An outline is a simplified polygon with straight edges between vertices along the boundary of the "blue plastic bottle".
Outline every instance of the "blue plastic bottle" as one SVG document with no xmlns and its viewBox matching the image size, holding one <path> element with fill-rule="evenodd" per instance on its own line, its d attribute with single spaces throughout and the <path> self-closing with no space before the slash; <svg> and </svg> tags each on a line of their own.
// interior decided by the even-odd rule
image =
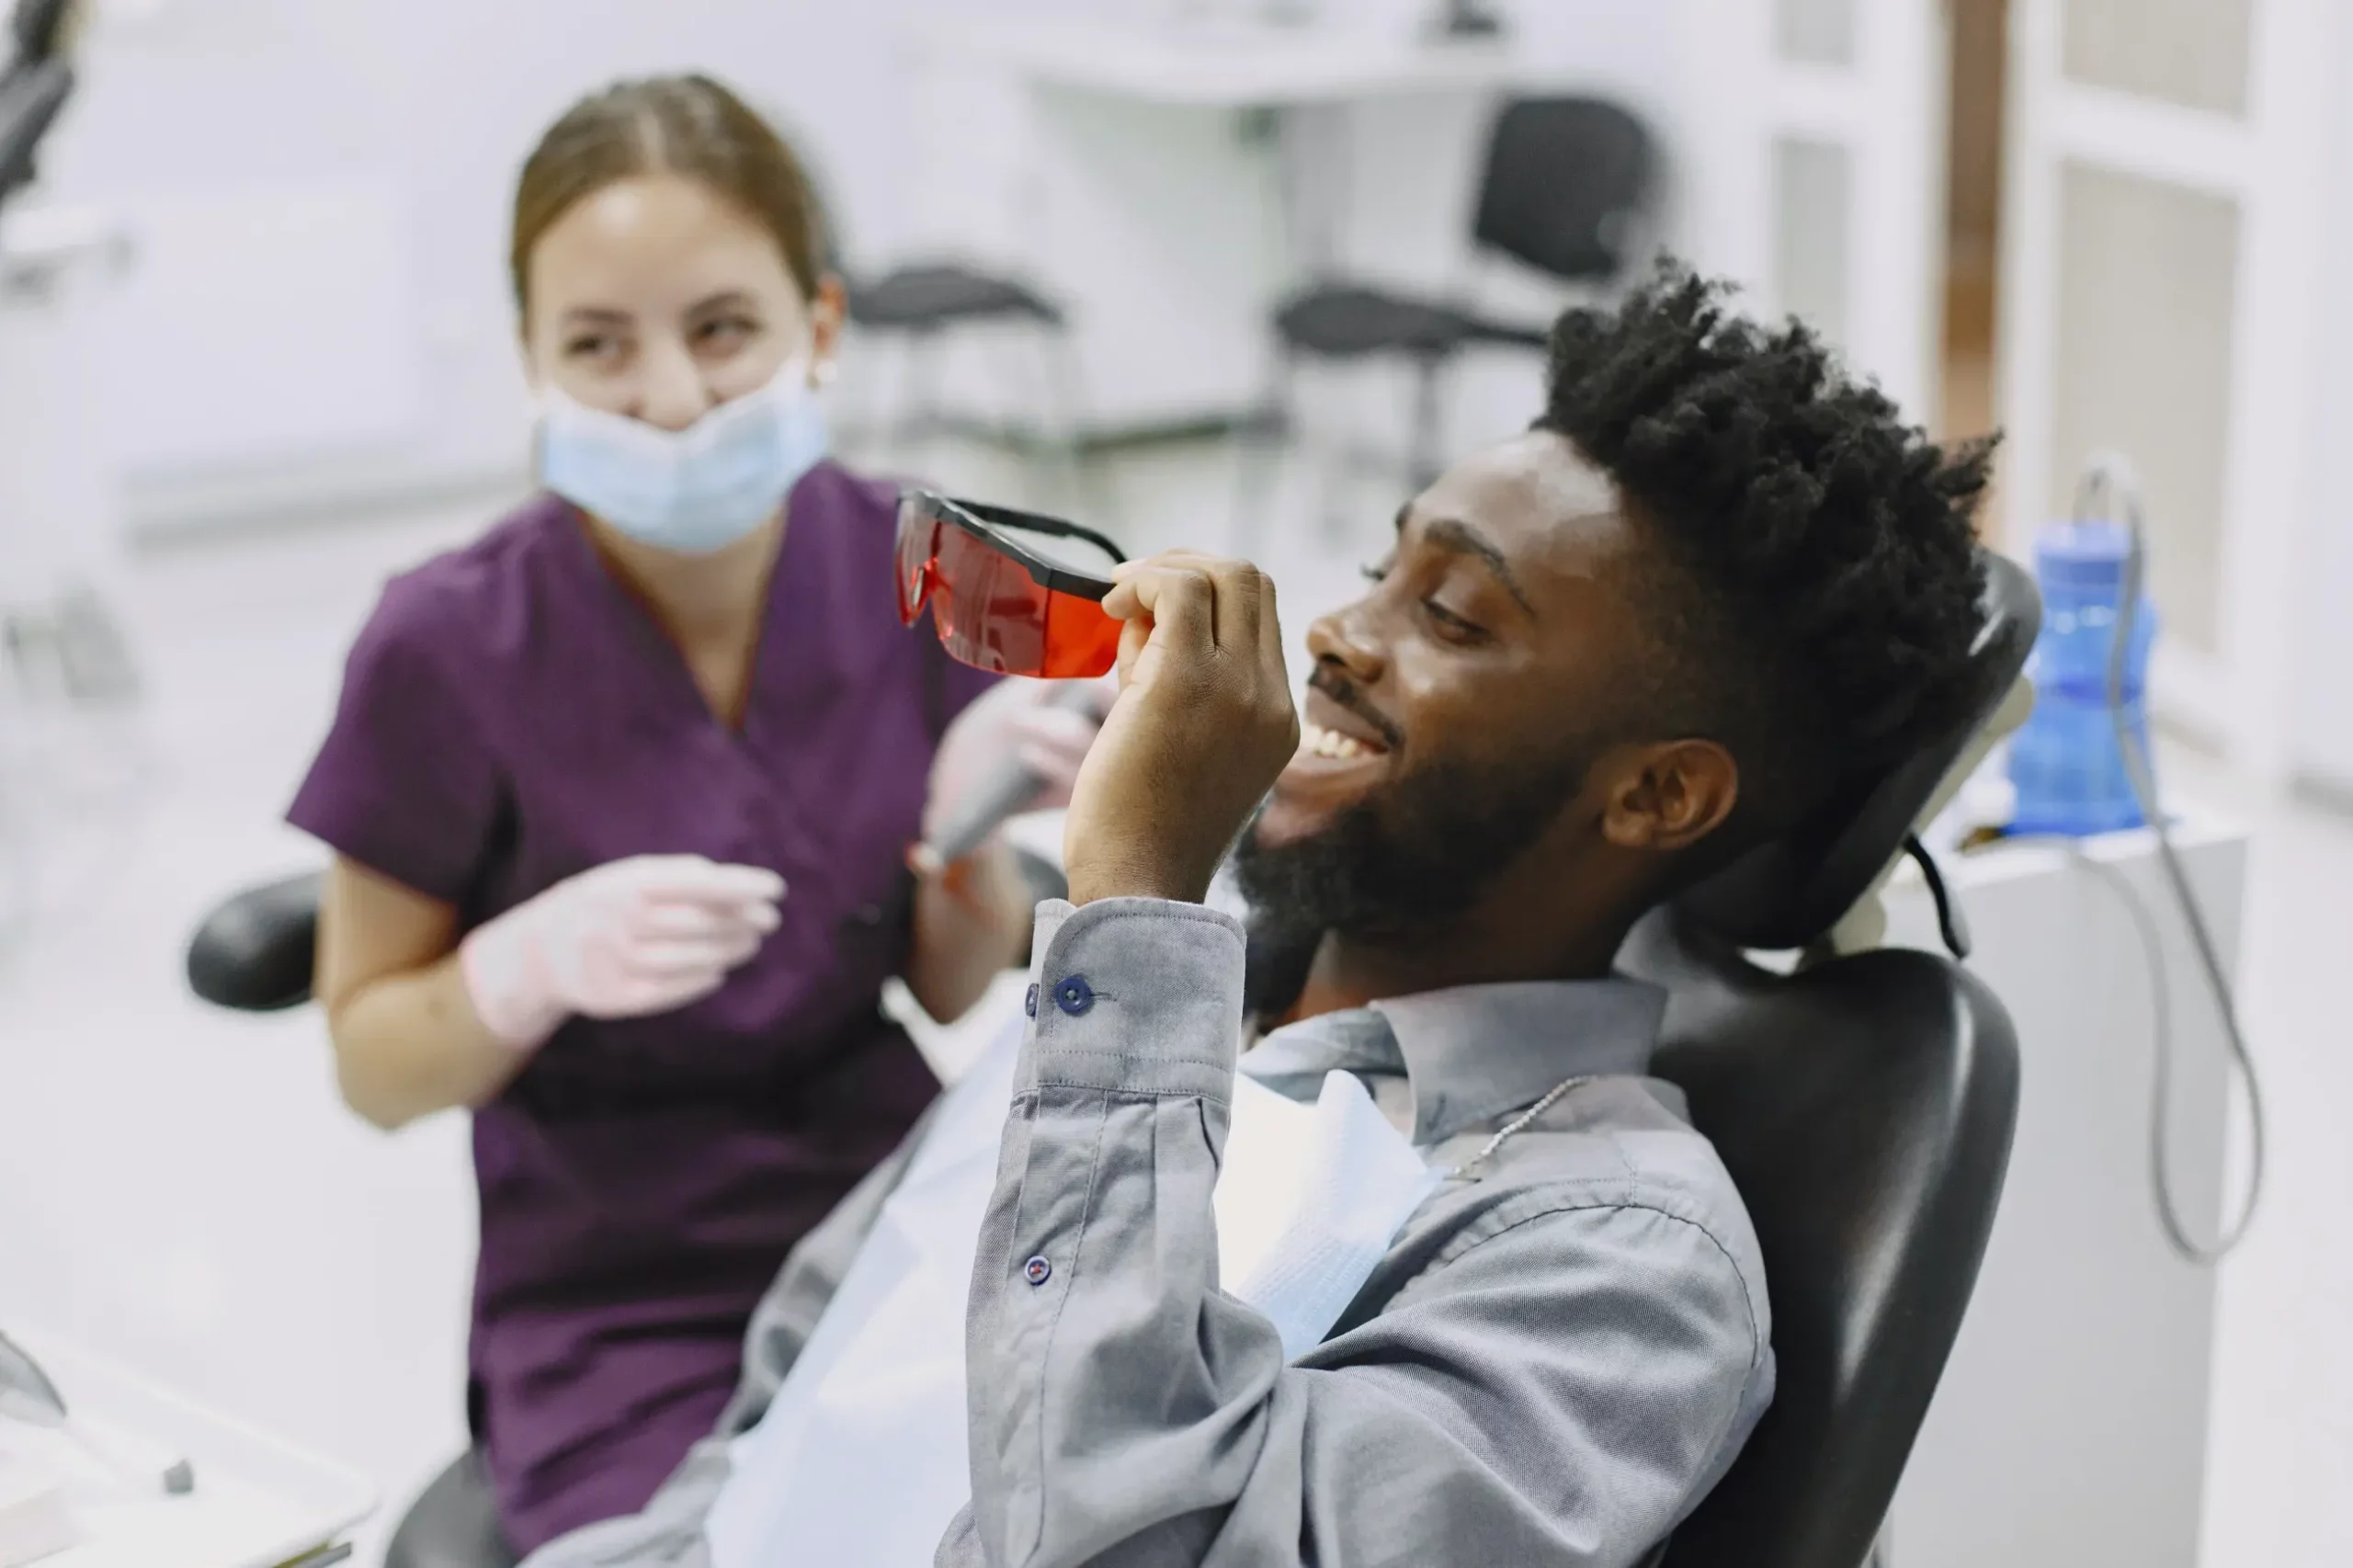
<svg viewBox="0 0 2353 1568">
<path fill-rule="evenodd" d="M 2121 597 L 2130 538 L 2123 523 L 2063 522 L 2045 528 L 2037 540 L 2034 563 L 2045 609 L 2040 631 L 2027 669 L 2038 697 L 2030 719 L 2012 739 L 2008 771 L 2018 797 L 2012 832 L 2081 836 L 2142 826 L 2145 819 L 2128 780 L 2109 705 L 2109 665 Z M 2122 699 L 2130 727 L 2145 756 L 2148 746 L 2144 695 L 2149 657 L 2157 625 L 2154 608 L 2144 595 L 2139 604 L 2123 674 Z"/>
</svg>

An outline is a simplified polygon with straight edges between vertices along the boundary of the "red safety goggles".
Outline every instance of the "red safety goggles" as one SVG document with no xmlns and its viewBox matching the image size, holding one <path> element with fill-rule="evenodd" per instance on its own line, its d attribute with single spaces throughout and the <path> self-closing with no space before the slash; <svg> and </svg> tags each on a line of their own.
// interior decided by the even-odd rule
<svg viewBox="0 0 2353 1568">
<path fill-rule="evenodd" d="M 898 507 L 895 574 L 900 615 L 911 627 L 928 604 L 942 646 L 956 659 L 986 671 L 1035 677 L 1084 678 L 1102 676 L 1116 663 L 1122 623 L 1105 613 L 1100 602 L 1110 590 L 1109 570 L 1126 558 L 1114 543 L 1099 533 L 1064 520 L 913 490 L 904 493 Z"/>
</svg>

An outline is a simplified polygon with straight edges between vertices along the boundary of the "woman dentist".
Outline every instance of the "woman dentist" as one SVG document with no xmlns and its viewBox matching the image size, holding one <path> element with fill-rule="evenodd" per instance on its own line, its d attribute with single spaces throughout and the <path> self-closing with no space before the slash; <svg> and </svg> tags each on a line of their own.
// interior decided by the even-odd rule
<svg viewBox="0 0 2353 1568">
<path fill-rule="evenodd" d="M 549 130 L 521 174 L 510 258 L 528 372 L 540 400 L 540 494 L 471 545 L 392 581 L 351 653 L 337 716 L 289 817 L 336 851 L 322 908 L 318 977 L 347 1103 L 386 1129 L 452 1106 L 472 1108 L 482 1228 L 470 1350 L 469 1416 L 504 1532 L 518 1552 L 589 1520 L 636 1510 L 716 1416 L 735 1381 L 745 1320 L 791 1245 L 899 1142 L 938 1088 L 913 1044 L 877 1010 L 882 982 L 897 973 L 935 1017 L 959 1016 L 1026 944 L 1029 909 L 1002 844 L 919 881 L 905 867 L 927 811 L 1014 753 L 1066 793 L 1093 723 L 946 660 L 928 627 L 903 628 L 892 588 L 894 493 L 829 462 L 817 392 L 834 369 L 842 289 L 825 275 L 810 185 L 777 133 L 721 85 L 695 75 L 626 83 L 581 101 Z"/>
</svg>

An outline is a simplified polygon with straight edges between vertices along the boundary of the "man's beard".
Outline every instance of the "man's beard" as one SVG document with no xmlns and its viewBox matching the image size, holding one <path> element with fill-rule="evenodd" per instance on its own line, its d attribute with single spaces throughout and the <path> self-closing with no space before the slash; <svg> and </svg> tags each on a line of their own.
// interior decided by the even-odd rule
<svg viewBox="0 0 2353 1568">
<path fill-rule="evenodd" d="M 1250 1010 L 1259 1015 L 1289 1007 L 1325 933 L 1392 940 L 1441 926 L 1466 913 L 1506 869 L 1541 835 L 1582 787 L 1597 753 L 1588 743 L 1544 756 L 1497 763 L 1435 762 L 1405 771 L 1392 784 L 1347 807 L 1323 830 L 1271 847 L 1259 843 L 1255 824 L 1238 845 L 1232 863 L 1237 886 L 1251 907 Z"/>
</svg>

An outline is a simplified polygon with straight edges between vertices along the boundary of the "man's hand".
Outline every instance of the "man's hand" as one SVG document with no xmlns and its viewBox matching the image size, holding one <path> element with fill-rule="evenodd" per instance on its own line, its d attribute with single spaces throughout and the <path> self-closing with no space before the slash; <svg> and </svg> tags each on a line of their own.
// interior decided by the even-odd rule
<svg viewBox="0 0 2353 1568">
<path fill-rule="evenodd" d="M 1074 786 L 1063 856 L 1074 903 L 1125 895 L 1199 903 L 1226 851 L 1298 747 L 1299 725 L 1288 682 L 1273 584 L 1253 565 L 1179 550 L 1120 567 L 1104 609 L 1125 622 L 1120 653 L 1120 690 Z"/>
</svg>

